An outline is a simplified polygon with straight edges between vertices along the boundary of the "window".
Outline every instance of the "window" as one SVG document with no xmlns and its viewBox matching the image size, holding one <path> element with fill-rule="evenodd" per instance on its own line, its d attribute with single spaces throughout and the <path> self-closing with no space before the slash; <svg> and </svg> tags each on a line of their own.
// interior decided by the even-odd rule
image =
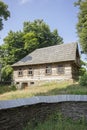
<svg viewBox="0 0 87 130">
<path fill-rule="evenodd" d="M 52 73 L 52 69 L 51 66 L 46 66 L 46 74 L 50 75 Z"/>
<path fill-rule="evenodd" d="M 57 69 L 58 74 L 64 74 L 64 66 L 62 65 L 58 65 L 58 71 Z"/>
<path fill-rule="evenodd" d="M 18 76 L 23 76 L 23 70 L 20 68 L 18 72 Z"/>
<path fill-rule="evenodd" d="M 31 68 L 28 69 L 28 74 L 29 76 L 33 76 L 33 69 Z"/>
<path fill-rule="evenodd" d="M 23 82 L 25 83 L 22 83 L 22 88 L 24 88 L 28 87 L 28 83 L 27 82 Z"/>
<path fill-rule="evenodd" d="M 19 84 L 19 82 L 16 82 L 16 84 Z"/>
<path fill-rule="evenodd" d="M 35 82 L 30 82 L 30 85 L 33 85 L 34 83 Z"/>
</svg>

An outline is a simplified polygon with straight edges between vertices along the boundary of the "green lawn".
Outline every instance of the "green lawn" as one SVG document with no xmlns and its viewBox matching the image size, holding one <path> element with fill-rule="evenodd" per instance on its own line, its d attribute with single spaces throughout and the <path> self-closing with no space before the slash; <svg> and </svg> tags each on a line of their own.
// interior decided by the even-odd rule
<svg viewBox="0 0 87 130">
<path fill-rule="evenodd" d="M 15 87 L 7 86 L 0 86 L 0 100 L 6 100 L 19 98 L 23 98 L 35 96 L 44 95 L 51 95 L 66 94 L 79 94 L 83 95 L 85 94 L 86 96 L 87 92 L 87 86 L 81 86 L 77 83 L 73 83 L 72 85 L 72 83 L 67 81 L 68 82 L 59 82 L 61 83 L 55 82 L 47 83 L 43 85 L 39 86 L 32 86 L 25 89 L 20 90 L 16 90 Z"/>
<path fill-rule="evenodd" d="M 27 126 L 22 130 L 87 130 L 87 121 L 83 118 L 78 120 L 74 120 L 69 118 L 65 118 L 60 114 L 57 113 L 55 114 L 52 116 L 52 115 L 47 119 L 43 122 L 40 121 L 40 122 L 35 121 L 37 122 L 28 122 Z"/>
</svg>

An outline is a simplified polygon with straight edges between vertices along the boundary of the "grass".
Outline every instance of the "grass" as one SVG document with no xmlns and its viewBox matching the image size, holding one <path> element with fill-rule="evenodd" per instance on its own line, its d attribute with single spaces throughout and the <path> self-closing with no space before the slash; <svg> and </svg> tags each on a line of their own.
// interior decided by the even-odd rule
<svg viewBox="0 0 87 130">
<path fill-rule="evenodd" d="M 25 89 L 20 90 L 16 90 L 15 87 L 5 86 L 0 86 L 0 100 L 7 100 L 11 99 L 24 98 L 35 96 L 46 95 L 51 95 L 66 94 L 79 94 L 83 95 L 85 94 L 86 96 L 87 92 L 87 86 L 81 86 L 77 83 L 72 84 L 72 83 L 67 81 L 65 82 L 59 82 L 61 83 L 56 82 L 46 83 L 40 86 L 32 86 Z"/>
<path fill-rule="evenodd" d="M 16 89 L 16 87 L 15 86 L 7 85 L 0 85 L 0 94 L 2 94 L 8 92 L 15 91 Z"/>
<path fill-rule="evenodd" d="M 0 86 L 0 100 L 5 100 L 21 98 L 25 98 L 35 96 L 46 95 L 50 95 L 67 94 L 84 94 L 82 95 L 86 94 L 87 96 L 87 86 L 81 86 L 77 83 L 71 84 L 73 83 L 66 81 L 68 82 L 59 82 L 61 83 L 56 82 L 46 83 L 40 86 L 35 86 L 29 87 L 25 89 L 19 90 L 15 90 L 17 89 L 13 86 Z M 57 113 L 53 115 L 52 115 L 49 117 L 43 122 L 35 120 L 35 121 L 28 122 L 27 126 L 22 130 L 87 130 L 87 123 L 84 119 L 84 118 L 77 120 L 73 120 L 69 118 L 62 117 L 62 115 L 58 113 Z"/>
<path fill-rule="evenodd" d="M 52 115 L 47 119 L 43 122 L 39 121 L 40 122 L 35 121 L 37 122 L 28 122 L 27 126 L 22 130 L 87 130 L 87 121 L 83 118 L 78 120 L 74 120 L 69 118 L 65 118 L 59 113 L 55 113 L 57 114 Z"/>
</svg>

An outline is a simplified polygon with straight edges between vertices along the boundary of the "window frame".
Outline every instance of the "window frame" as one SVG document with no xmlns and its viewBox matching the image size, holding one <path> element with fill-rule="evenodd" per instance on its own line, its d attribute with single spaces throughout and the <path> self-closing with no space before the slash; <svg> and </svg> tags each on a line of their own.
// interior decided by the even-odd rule
<svg viewBox="0 0 87 130">
<path fill-rule="evenodd" d="M 33 70 L 33 69 L 34 68 L 30 67 L 28 69 L 27 75 L 29 76 L 33 76 L 33 72 L 34 74 Z"/>
<path fill-rule="evenodd" d="M 65 74 L 65 69 L 64 65 L 61 64 L 57 66 L 57 74 L 61 75 Z"/>
<path fill-rule="evenodd" d="M 23 75 L 23 69 L 21 68 L 19 68 L 18 73 L 18 77 L 22 77 Z"/>
<path fill-rule="evenodd" d="M 51 75 L 52 73 L 52 66 L 50 65 L 46 65 L 45 72 L 46 75 Z"/>
</svg>

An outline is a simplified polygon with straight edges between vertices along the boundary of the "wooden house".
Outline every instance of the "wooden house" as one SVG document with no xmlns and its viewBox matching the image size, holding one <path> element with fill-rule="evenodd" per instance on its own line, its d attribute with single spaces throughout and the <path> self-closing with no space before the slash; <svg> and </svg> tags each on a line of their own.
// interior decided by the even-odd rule
<svg viewBox="0 0 87 130">
<path fill-rule="evenodd" d="M 51 81 L 71 80 L 75 80 L 78 79 L 78 72 L 80 65 L 80 57 L 78 48 L 78 44 L 76 43 L 70 43 L 68 44 L 64 44 L 47 47 L 42 48 L 38 49 L 37 49 L 22 59 L 16 63 L 12 65 L 13 69 L 14 69 L 13 76 L 14 83 L 19 87 L 24 87 L 32 85 L 46 82 Z"/>
</svg>

